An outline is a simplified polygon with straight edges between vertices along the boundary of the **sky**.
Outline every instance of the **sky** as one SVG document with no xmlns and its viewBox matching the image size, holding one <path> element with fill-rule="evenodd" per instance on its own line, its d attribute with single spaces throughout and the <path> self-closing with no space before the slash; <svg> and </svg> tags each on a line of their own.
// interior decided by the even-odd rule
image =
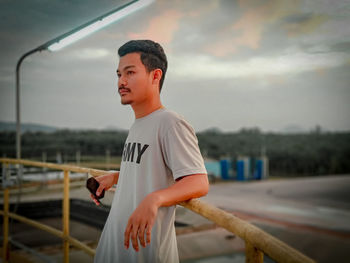
<svg viewBox="0 0 350 263">
<path fill-rule="evenodd" d="M 21 114 L 23 123 L 34 123 L 73 129 L 100 129 L 111 128 L 128 129 L 135 119 L 131 107 L 121 105 L 117 89 L 118 48 L 130 39 L 151 39 L 163 45 L 168 58 L 168 69 L 161 95 L 164 106 L 184 116 L 198 132 L 215 127 L 223 131 L 236 131 L 242 128 L 258 127 L 263 131 L 309 131 L 317 125 L 328 131 L 350 131 L 350 0 L 197 0 L 156 0 L 152 4 L 77 42 L 57 52 L 43 51 L 32 55 L 25 59 L 21 68 Z M 56 37 L 129 1 L 93 0 L 0 0 L 0 117 L 0 121 L 15 121 L 15 66 L 21 55 Z"/>
</svg>

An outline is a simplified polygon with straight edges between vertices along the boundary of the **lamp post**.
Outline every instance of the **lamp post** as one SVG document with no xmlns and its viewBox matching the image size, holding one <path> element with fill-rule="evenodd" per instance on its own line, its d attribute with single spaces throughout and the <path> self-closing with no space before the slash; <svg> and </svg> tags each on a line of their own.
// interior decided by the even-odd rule
<svg viewBox="0 0 350 263">
<path fill-rule="evenodd" d="M 152 3 L 155 0 L 135 0 L 128 3 L 92 20 L 68 32 L 57 37 L 34 49 L 28 52 L 21 56 L 17 63 L 16 68 L 16 158 L 21 160 L 21 127 L 20 104 L 20 67 L 24 59 L 28 56 L 34 53 L 45 50 L 53 51 L 57 51 L 93 33 L 130 14 Z"/>
</svg>

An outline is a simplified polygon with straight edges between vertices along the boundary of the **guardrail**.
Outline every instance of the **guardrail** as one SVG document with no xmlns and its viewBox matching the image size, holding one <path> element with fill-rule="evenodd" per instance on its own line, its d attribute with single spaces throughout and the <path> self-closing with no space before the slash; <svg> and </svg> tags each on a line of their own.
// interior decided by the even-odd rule
<svg viewBox="0 0 350 263">
<path fill-rule="evenodd" d="M 179 203 L 179 204 L 192 211 L 201 215 L 245 240 L 246 248 L 246 263 L 263 263 L 264 253 L 277 262 L 286 263 L 309 263 L 316 262 L 293 248 L 260 229 L 247 222 L 236 217 L 235 216 L 220 209 L 197 199 L 192 200 Z M 104 175 L 106 171 L 67 165 L 39 162 L 19 159 L 0 158 L 0 162 L 6 167 L 10 164 L 16 164 L 26 166 L 32 166 L 64 171 L 63 219 L 63 231 L 51 227 L 13 213 L 9 213 L 9 195 L 11 187 L 4 188 L 4 208 L 0 213 L 3 217 L 3 261 L 7 263 L 8 241 L 8 227 L 9 217 L 48 232 L 63 239 L 64 263 L 69 262 L 69 246 L 70 244 L 84 251 L 91 256 L 95 256 L 95 250 L 75 239 L 69 236 L 69 176 L 70 172 L 88 173 L 94 176 Z"/>
</svg>

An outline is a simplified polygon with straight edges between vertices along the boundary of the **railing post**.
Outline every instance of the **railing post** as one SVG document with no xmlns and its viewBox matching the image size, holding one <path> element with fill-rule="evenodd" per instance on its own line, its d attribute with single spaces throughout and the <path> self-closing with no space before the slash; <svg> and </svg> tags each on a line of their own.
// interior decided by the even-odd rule
<svg viewBox="0 0 350 263">
<path fill-rule="evenodd" d="M 3 194 L 4 194 L 3 201 L 4 202 L 3 207 L 4 212 L 3 221 L 3 262 L 7 263 L 9 258 L 8 248 L 9 250 L 8 244 L 9 224 L 9 191 L 7 183 L 7 171 L 8 165 L 7 163 L 3 163 L 4 167 L 3 172 L 3 185 L 4 189 Z"/>
<path fill-rule="evenodd" d="M 8 241 L 9 223 L 9 190 L 10 189 L 6 188 L 4 190 L 4 200 L 3 198 L 4 204 L 4 208 L 3 227 L 3 235 L 4 233 L 3 242 L 3 262 L 8 262 Z"/>
<path fill-rule="evenodd" d="M 248 242 L 245 242 L 246 249 L 245 247 L 246 255 L 246 263 L 263 263 L 263 256 L 264 256 L 263 252 L 254 247 L 253 245 Z"/>
<path fill-rule="evenodd" d="M 69 233 L 69 220 L 70 214 L 69 216 L 70 210 L 69 205 L 69 171 L 65 170 L 64 173 L 64 189 L 63 208 L 63 229 L 64 239 L 63 243 L 64 257 L 64 262 L 67 263 L 69 262 L 69 243 L 68 239 Z"/>
</svg>

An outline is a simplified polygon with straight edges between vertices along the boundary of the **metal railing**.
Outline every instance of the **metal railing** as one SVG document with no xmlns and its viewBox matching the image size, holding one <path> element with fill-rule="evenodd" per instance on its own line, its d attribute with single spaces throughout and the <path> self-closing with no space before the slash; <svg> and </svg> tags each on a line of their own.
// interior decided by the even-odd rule
<svg viewBox="0 0 350 263">
<path fill-rule="evenodd" d="M 275 261 L 283 263 L 309 263 L 316 262 L 300 252 L 255 226 L 231 214 L 211 205 L 197 199 L 193 199 L 189 201 L 178 204 L 204 217 L 240 237 L 245 241 L 246 249 L 246 262 L 262 263 L 265 254 Z M 88 173 L 94 176 L 104 175 L 106 171 L 61 164 L 46 163 L 33 161 L 4 158 L 0 158 L 0 162 L 6 167 L 10 164 L 39 167 L 63 171 L 64 173 L 64 188 L 62 217 L 63 223 L 63 229 L 62 231 L 16 214 L 9 212 L 9 194 L 12 187 L 5 187 L 3 190 L 4 195 L 3 202 L 3 209 L 0 213 L 3 217 L 3 262 L 7 262 L 8 243 L 9 241 L 8 237 L 9 217 L 19 221 L 48 232 L 63 239 L 64 263 L 69 262 L 69 245 L 74 246 L 84 251 L 91 256 L 95 256 L 95 250 L 82 243 L 69 235 L 69 186 L 70 182 L 69 177 L 70 172 Z"/>
</svg>

